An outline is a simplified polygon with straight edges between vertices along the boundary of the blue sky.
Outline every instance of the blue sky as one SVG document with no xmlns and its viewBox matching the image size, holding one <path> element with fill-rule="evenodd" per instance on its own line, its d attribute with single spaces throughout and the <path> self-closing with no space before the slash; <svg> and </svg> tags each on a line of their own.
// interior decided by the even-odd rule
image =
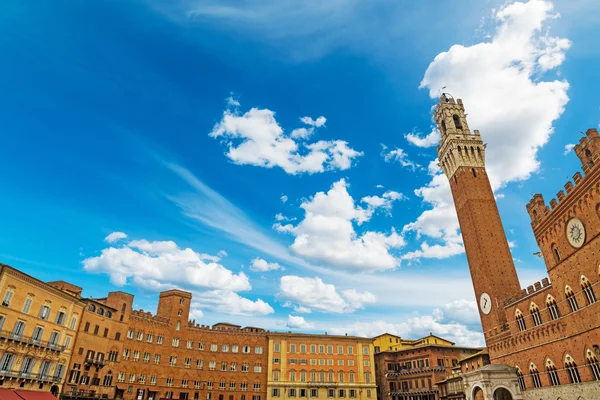
<svg viewBox="0 0 600 400">
<path fill-rule="evenodd" d="M 523 287 L 545 276 L 524 206 L 534 192 L 544 193 L 547 203 L 579 168 L 575 155 L 564 147 L 577 142 L 582 132 L 600 122 L 597 28 L 600 6 L 591 0 L 565 2 L 433 1 L 265 1 L 141 0 L 121 2 L 7 2 L 0 17 L 2 90 L 0 96 L 0 150 L 2 157 L 0 211 L 0 260 L 44 280 L 64 279 L 85 288 L 85 296 L 101 296 L 113 289 L 136 294 L 136 307 L 154 311 L 159 290 L 177 286 L 194 292 L 194 318 L 204 324 L 226 321 L 269 328 L 373 335 L 388 331 L 411 338 L 433 332 L 465 344 L 483 343 L 468 269 L 446 180 L 435 167 L 435 133 L 430 112 L 441 87 L 464 100 L 471 129 L 479 129 L 488 146 L 487 163 Z"/>
</svg>

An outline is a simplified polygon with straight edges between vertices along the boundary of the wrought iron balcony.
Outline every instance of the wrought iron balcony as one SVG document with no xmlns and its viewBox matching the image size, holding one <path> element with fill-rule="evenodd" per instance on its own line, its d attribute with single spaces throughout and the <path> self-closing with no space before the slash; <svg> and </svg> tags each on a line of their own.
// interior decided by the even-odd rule
<svg viewBox="0 0 600 400">
<path fill-rule="evenodd" d="M 54 382 L 60 382 L 62 378 L 43 374 L 27 372 L 23 372 L 18 370 L 9 370 L 11 371 L 4 370 L 0 370 L 0 377 L 7 378 L 11 378 L 25 380 L 29 380 L 43 382 L 47 383 Z"/>
<path fill-rule="evenodd" d="M 101 367 L 106 365 L 106 361 L 104 359 L 100 359 L 96 358 L 97 359 L 91 358 L 86 358 L 85 363 L 87 365 L 92 365 L 99 366 Z"/>
<path fill-rule="evenodd" d="M 2 331 L 0 334 L 0 339 L 22 343 L 23 344 L 35 346 L 59 352 L 64 351 L 65 346 L 31 337 L 18 334 L 8 331 Z"/>
</svg>

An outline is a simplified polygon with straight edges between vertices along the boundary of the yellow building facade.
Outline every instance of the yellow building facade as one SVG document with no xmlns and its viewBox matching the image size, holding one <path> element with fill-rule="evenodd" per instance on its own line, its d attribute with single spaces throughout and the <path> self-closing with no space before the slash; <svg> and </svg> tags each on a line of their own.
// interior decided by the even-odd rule
<svg viewBox="0 0 600 400">
<path fill-rule="evenodd" d="M 337 399 L 376 400 L 376 390 L 373 339 L 359 337 L 290 333 L 268 333 L 269 350 L 267 396 L 267 400 L 300 400 L 304 398 Z"/>
<path fill-rule="evenodd" d="M 427 336 L 418 339 L 412 340 L 403 339 L 399 336 L 387 333 L 385 333 L 373 338 L 374 353 L 377 353 L 385 351 L 398 351 L 417 346 L 427 344 L 449 346 L 454 346 L 455 343 L 434 335 L 431 333 Z"/>
<path fill-rule="evenodd" d="M 57 396 L 64 381 L 81 315 L 85 304 L 75 296 L 23 273 L 4 264 L 0 264 L 0 383 L 3 388 L 19 388 L 26 390 L 51 392 Z"/>
</svg>

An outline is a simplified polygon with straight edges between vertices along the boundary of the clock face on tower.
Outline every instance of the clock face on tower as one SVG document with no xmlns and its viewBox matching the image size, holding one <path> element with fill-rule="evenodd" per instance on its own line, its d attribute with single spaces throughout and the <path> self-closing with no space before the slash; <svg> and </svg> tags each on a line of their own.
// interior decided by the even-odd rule
<svg viewBox="0 0 600 400">
<path fill-rule="evenodd" d="M 568 221 L 566 228 L 566 232 L 567 238 L 572 247 L 579 248 L 584 244 L 585 240 L 585 228 L 582 222 L 579 218 L 573 218 Z"/>
<path fill-rule="evenodd" d="M 486 314 L 486 315 L 490 313 L 492 305 L 491 299 L 489 295 L 485 292 L 481 294 L 479 304 L 482 313 Z"/>
</svg>

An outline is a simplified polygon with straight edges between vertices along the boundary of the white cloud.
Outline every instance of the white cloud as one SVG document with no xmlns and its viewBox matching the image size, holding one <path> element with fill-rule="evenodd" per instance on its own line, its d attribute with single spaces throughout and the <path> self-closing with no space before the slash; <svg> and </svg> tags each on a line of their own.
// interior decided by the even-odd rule
<svg viewBox="0 0 600 400">
<path fill-rule="evenodd" d="M 201 319 L 204 315 L 203 311 L 201 309 L 197 308 L 192 308 L 190 309 L 189 318 L 195 320 Z"/>
<path fill-rule="evenodd" d="M 125 233 L 121 232 L 113 232 L 109 234 L 109 235 L 105 237 L 104 241 L 108 243 L 114 243 L 120 240 L 127 238 L 127 236 Z"/>
<path fill-rule="evenodd" d="M 209 136 L 215 138 L 222 138 L 228 148 L 225 155 L 236 164 L 261 166 L 267 168 L 279 167 L 289 174 L 314 173 L 323 172 L 327 170 L 345 170 L 351 168 L 353 160 L 364 154 L 348 147 L 348 143 L 342 140 L 320 141 L 308 144 L 300 144 L 294 140 L 300 138 L 305 139 L 309 137 L 316 126 L 322 126 L 326 120 L 323 116 L 314 121 L 308 118 L 313 125 L 308 129 L 292 131 L 291 135 L 286 134 L 275 118 L 275 114 L 272 110 L 252 108 L 242 115 L 237 109 L 227 108 L 224 113 L 222 120 L 215 125 Z"/>
<path fill-rule="evenodd" d="M 314 328 L 314 324 L 307 322 L 304 317 L 300 316 L 298 316 L 288 315 L 288 319 L 286 323 L 286 327 L 293 329 L 309 329 Z"/>
<path fill-rule="evenodd" d="M 421 83 L 421 88 L 428 88 L 431 98 L 437 97 L 439 88 L 451 83 L 447 90 L 455 97 L 464 99 L 471 129 L 479 129 L 486 144 L 486 166 L 493 189 L 498 189 L 510 182 L 526 179 L 539 169 L 537 150 L 546 143 L 553 131 L 552 123 L 561 115 L 568 100 L 567 94 L 568 82 L 557 80 L 544 80 L 543 71 L 557 67 L 564 59 L 564 52 L 570 44 L 567 39 L 549 37 L 542 29 L 547 20 L 556 17 L 552 13 L 552 5 L 549 1 L 533 0 L 526 3 L 516 2 L 503 7 L 495 13 L 496 30 L 490 41 L 468 46 L 454 45 L 446 52 L 440 53 L 429 66 Z M 448 257 L 463 252 L 455 210 L 446 177 L 430 168 L 431 180 L 427 185 L 415 191 L 431 209 L 427 210 L 414 222 L 404 227 L 404 231 L 414 231 L 440 243 L 433 246 L 424 241 L 421 250 L 403 256 L 409 259 L 424 257 Z"/>
<path fill-rule="evenodd" d="M 377 187 L 375 188 L 379 188 L 382 189 L 385 187 L 383 185 L 379 184 L 375 186 Z"/>
<path fill-rule="evenodd" d="M 300 304 L 305 308 L 324 312 L 343 313 L 353 312 L 358 309 L 364 308 L 364 304 L 371 304 L 376 302 L 375 296 L 369 292 L 358 292 L 353 289 L 343 290 L 341 296 L 337 291 L 334 285 L 324 283 L 321 278 L 317 277 L 313 278 L 306 278 L 288 275 L 281 277 L 278 296 Z"/>
<path fill-rule="evenodd" d="M 370 219 L 376 207 L 370 205 L 366 208 L 356 207 L 353 199 L 347 191 L 348 184 L 342 179 L 332 185 L 328 193 L 318 192 L 310 199 L 303 202 L 301 207 L 305 212 L 304 219 L 295 226 L 291 224 L 283 225 L 279 223 L 274 224 L 274 228 L 279 232 L 292 234 L 295 238 L 291 248 L 296 254 L 337 268 L 358 271 L 368 271 L 392 269 L 398 266 L 399 260 L 389 251 L 401 247 L 405 244 L 403 237 L 392 230 L 390 234 L 385 234 L 380 232 L 366 231 L 360 235 L 356 233 L 353 223 L 360 225 Z M 390 194 L 383 205 L 387 204 L 397 198 L 399 194 Z"/>
<path fill-rule="evenodd" d="M 123 286 L 129 283 L 144 287 L 160 290 L 181 285 L 188 285 L 193 288 L 203 288 L 226 289 L 239 291 L 251 289 L 248 277 L 242 272 L 236 274 L 214 261 L 206 262 L 206 255 L 196 252 L 189 248 L 181 249 L 172 241 L 151 241 L 143 240 L 134 240 L 123 246 L 104 248 L 99 256 L 88 258 L 83 261 L 84 268 L 87 272 L 108 274 L 112 283 L 118 286 Z"/>
<path fill-rule="evenodd" d="M 294 310 L 299 313 L 309 314 L 313 312 L 312 311 L 310 308 L 304 306 L 298 305 L 299 306 L 294 306 Z"/>
<path fill-rule="evenodd" d="M 286 195 L 282 195 L 280 198 L 280 200 L 284 203 L 288 201 L 288 196 Z"/>
<path fill-rule="evenodd" d="M 566 144 L 564 148 L 564 153 L 562 154 L 566 155 L 570 153 L 572 151 L 576 144 Z"/>
<path fill-rule="evenodd" d="M 371 210 L 375 210 L 379 208 L 384 210 L 391 215 L 392 204 L 394 201 L 405 200 L 406 198 L 403 194 L 398 192 L 392 191 L 387 191 L 381 196 L 367 196 L 362 198 L 360 202 L 366 203 Z"/>
<path fill-rule="evenodd" d="M 226 100 L 227 105 L 231 107 L 239 107 L 240 105 L 240 103 L 238 99 L 232 96 L 229 96 Z"/>
<path fill-rule="evenodd" d="M 431 332 L 436 335 L 465 346 L 485 346 L 483 335 L 480 331 L 480 320 L 477 305 L 475 301 L 461 299 L 450 302 L 441 307 L 435 308 L 430 315 L 413 316 L 405 319 L 398 323 L 380 320 L 364 322 L 356 322 L 346 326 L 336 326 L 330 330 L 335 334 L 354 334 L 360 336 L 373 337 L 386 332 L 407 338 L 415 339 L 426 336 Z"/>
<path fill-rule="evenodd" d="M 217 254 L 217 255 L 219 258 L 223 258 L 229 255 L 228 254 L 225 250 L 220 250 Z"/>
<path fill-rule="evenodd" d="M 445 305 L 435 312 L 441 312 L 443 314 L 439 314 L 444 321 L 455 323 L 459 323 L 476 326 L 480 323 L 480 319 L 477 302 L 471 300 L 459 299 Z"/>
<path fill-rule="evenodd" d="M 410 169 L 414 171 L 421 166 L 408 159 L 407 153 L 401 148 L 397 148 L 393 150 L 389 150 L 387 146 L 383 144 L 381 144 L 382 149 L 381 154 L 385 162 L 390 163 L 398 162 L 402 166 Z"/>
<path fill-rule="evenodd" d="M 284 270 L 284 267 L 283 267 L 277 263 L 269 263 L 263 259 L 258 258 L 254 258 L 256 259 L 253 259 L 250 267 L 250 270 L 257 272 L 264 272 L 278 270 Z"/>
<path fill-rule="evenodd" d="M 434 128 L 429 134 L 422 138 L 419 133 L 411 133 L 404 135 L 408 142 L 418 147 L 425 148 L 436 146 L 440 140 L 440 135 L 438 130 Z"/>
<path fill-rule="evenodd" d="M 324 116 L 320 116 L 315 120 L 309 117 L 302 117 L 301 120 L 304 123 L 311 126 L 317 127 L 317 128 L 322 126 L 326 123 L 326 119 Z"/>
<path fill-rule="evenodd" d="M 192 303 L 193 307 L 203 307 L 217 312 L 235 315 L 249 316 L 260 315 L 267 315 L 274 312 L 273 308 L 267 303 L 260 299 L 253 301 L 243 297 L 231 290 L 212 290 L 198 293 L 194 292 Z"/>
</svg>

